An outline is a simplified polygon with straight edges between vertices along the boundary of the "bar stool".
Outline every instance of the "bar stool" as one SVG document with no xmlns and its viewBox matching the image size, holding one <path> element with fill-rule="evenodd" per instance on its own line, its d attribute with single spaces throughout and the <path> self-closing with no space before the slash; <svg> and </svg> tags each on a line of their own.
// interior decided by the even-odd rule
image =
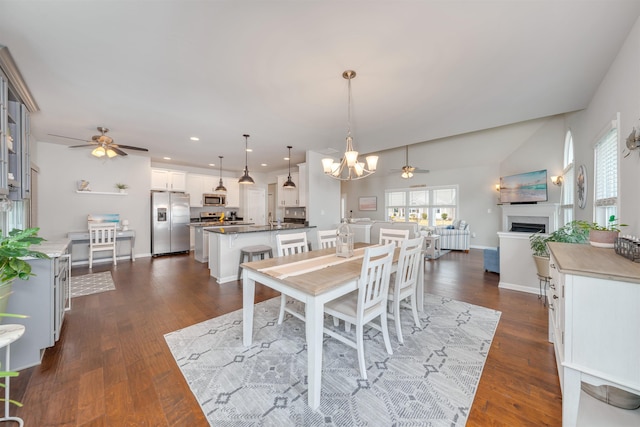
<svg viewBox="0 0 640 427">
<path fill-rule="evenodd" d="M 25 326 L 18 324 L 7 324 L 5 325 L 0 325 L 0 348 L 6 347 L 5 365 L 2 369 L 8 372 L 10 371 L 10 344 L 18 340 L 25 333 Z M 10 395 L 10 377 L 5 375 L 4 412 L 4 417 L 0 418 L 0 422 L 9 421 L 17 422 L 20 427 L 24 425 L 23 420 L 18 417 L 9 417 Z"/>
<path fill-rule="evenodd" d="M 248 262 L 252 261 L 255 256 L 260 256 L 260 259 L 264 259 L 266 253 L 271 258 L 273 258 L 273 250 L 270 246 L 266 245 L 255 245 L 241 248 L 239 265 L 238 274 L 238 280 L 241 280 L 242 269 L 241 265 L 245 260 L 245 256 Z"/>
</svg>

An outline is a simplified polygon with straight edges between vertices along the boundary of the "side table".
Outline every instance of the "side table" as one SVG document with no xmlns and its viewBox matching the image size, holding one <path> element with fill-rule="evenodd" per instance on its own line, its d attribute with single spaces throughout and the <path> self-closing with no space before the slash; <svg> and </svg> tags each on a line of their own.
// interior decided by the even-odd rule
<svg viewBox="0 0 640 427">
<path fill-rule="evenodd" d="M 426 257 L 432 259 L 432 260 L 438 258 L 440 255 L 440 235 L 431 235 L 429 236 L 424 236 L 426 248 Z"/>
<path fill-rule="evenodd" d="M 10 372 L 10 344 L 18 340 L 25 333 L 25 326 L 17 324 L 7 324 L 5 325 L 0 325 L 0 348 L 6 347 L 6 351 L 5 364 L 2 371 Z M 10 396 L 10 376 L 6 375 L 5 376 L 4 411 L 4 417 L 0 418 L 0 422 L 11 421 L 17 422 L 20 427 L 24 425 L 23 420 L 18 417 L 13 417 L 9 416 Z"/>
</svg>

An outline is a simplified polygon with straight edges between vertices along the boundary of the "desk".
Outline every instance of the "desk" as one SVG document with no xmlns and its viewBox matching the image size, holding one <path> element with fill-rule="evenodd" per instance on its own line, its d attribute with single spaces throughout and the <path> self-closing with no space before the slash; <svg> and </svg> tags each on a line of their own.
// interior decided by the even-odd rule
<svg viewBox="0 0 640 427">
<path fill-rule="evenodd" d="M 363 256 L 351 258 L 338 264 L 331 264 L 340 260 L 335 255 L 335 247 L 252 262 L 243 263 L 243 344 L 248 347 L 252 344 L 253 322 L 253 314 L 255 299 L 255 281 L 284 293 L 305 303 L 305 325 L 308 360 L 308 405 L 313 409 L 317 409 L 320 405 L 323 340 L 324 310 L 325 303 L 357 289 L 358 281 L 362 266 Z M 327 265 L 305 273 L 284 277 L 271 268 L 275 267 L 284 267 L 297 262 L 316 258 Z M 424 284 L 423 275 L 420 275 L 417 292 L 423 294 Z M 393 263 L 397 266 L 400 249 L 396 248 Z M 419 306 L 422 312 L 421 299 L 418 300 Z M 362 244 L 355 247 L 368 246 Z"/>
<path fill-rule="evenodd" d="M 116 232 L 116 241 L 123 240 L 130 240 L 130 257 L 131 261 L 135 261 L 135 230 L 129 230 L 123 231 L 121 230 Z M 89 234 L 88 230 L 84 231 L 80 231 L 70 232 L 66 235 L 70 241 L 72 246 L 76 244 L 84 243 L 89 244 Z"/>
</svg>

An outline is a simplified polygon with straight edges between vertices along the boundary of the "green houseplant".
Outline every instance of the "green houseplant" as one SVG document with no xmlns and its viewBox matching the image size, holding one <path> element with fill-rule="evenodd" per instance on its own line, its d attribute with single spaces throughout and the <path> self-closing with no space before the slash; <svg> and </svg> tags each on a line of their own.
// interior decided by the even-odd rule
<svg viewBox="0 0 640 427">
<path fill-rule="evenodd" d="M 531 235 L 529 239 L 534 259 L 539 276 L 545 277 L 549 277 L 549 254 L 547 244 L 549 242 L 554 242 L 575 243 L 582 244 L 587 243 L 592 225 L 585 221 L 581 220 L 574 220 L 557 229 L 557 230 L 547 235 L 538 232 Z"/>
<path fill-rule="evenodd" d="M 14 229 L 6 236 L 0 236 L 0 322 L 4 317 L 23 318 L 27 317 L 22 315 L 6 313 L 7 304 L 12 289 L 12 285 L 16 278 L 27 280 L 33 275 L 30 264 L 22 258 L 28 257 L 41 258 L 49 258 L 46 254 L 30 249 L 31 245 L 41 243 L 44 239 L 37 236 L 39 228 L 30 228 L 24 230 Z M 13 371 L 4 371 L 0 370 L 0 376 L 7 377 L 16 377 L 20 373 Z M 18 406 L 23 406 L 20 402 L 13 400 L 8 401 Z"/>
<path fill-rule="evenodd" d="M 129 186 L 127 184 L 121 183 L 116 183 L 115 186 L 120 192 L 124 192 Z"/>
<path fill-rule="evenodd" d="M 618 219 L 612 214 L 608 219 L 606 226 L 602 226 L 596 223 L 592 223 L 589 232 L 589 242 L 591 245 L 596 247 L 613 248 L 615 240 L 618 236 L 620 231 L 619 227 L 627 226 L 624 224 L 618 224 Z"/>
</svg>

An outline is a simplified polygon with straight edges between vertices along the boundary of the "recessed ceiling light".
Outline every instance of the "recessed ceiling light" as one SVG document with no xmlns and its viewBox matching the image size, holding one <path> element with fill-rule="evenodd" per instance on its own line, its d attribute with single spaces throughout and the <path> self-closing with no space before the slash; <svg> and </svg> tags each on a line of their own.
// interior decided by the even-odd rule
<svg viewBox="0 0 640 427">
<path fill-rule="evenodd" d="M 216 164 L 212 163 L 207 164 L 212 167 L 215 166 L 215 165 Z"/>
<path fill-rule="evenodd" d="M 287 157 L 282 158 L 287 161 L 290 160 L 290 159 L 291 158 Z"/>
<path fill-rule="evenodd" d="M 248 152 L 252 152 L 253 150 L 249 148 L 247 148 L 246 151 Z"/>
<path fill-rule="evenodd" d="M 268 165 L 266 163 L 262 163 L 261 166 L 265 167 Z"/>
<path fill-rule="evenodd" d="M 171 160 L 171 158 L 169 157 L 163 157 L 164 160 Z"/>
<path fill-rule="evenodd" d="M 194 136 L 195 137 L 190 137 L 190 140 L 194 141 L 198 141 L 200 140 L 199 138 Z"/>
</svg>

